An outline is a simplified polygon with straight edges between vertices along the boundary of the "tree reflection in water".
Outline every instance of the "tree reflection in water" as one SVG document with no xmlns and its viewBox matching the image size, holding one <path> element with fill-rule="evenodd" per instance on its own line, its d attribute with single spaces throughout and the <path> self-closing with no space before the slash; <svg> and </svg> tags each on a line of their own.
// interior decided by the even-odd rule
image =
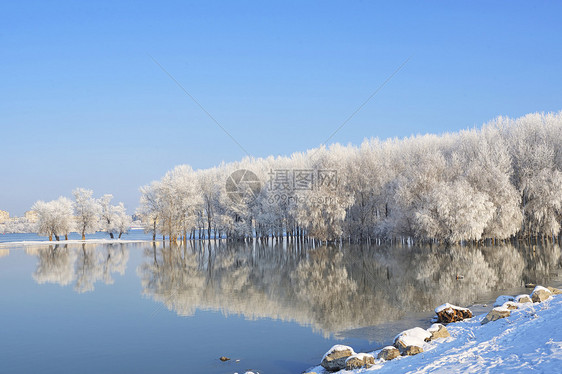
<svg viewBox="0 0 562 374">
<path fill-rule="evenodd" d="M 521 286 L 526 282 L 547 283 L 561 267 L 560 249 L 557 244 L 540 248 L 517 248 L 513 246 L 432 248 L 410 247 L 372 247 L 351 245 L 310 248 L 294 244 L 253 244 L 192 242 L 185 245 L 164 246 L 154 244 L 144 250 L 144 261 L 137 270 L 145 294 L 182 316 L 193 315 L 197 309 L 219 311 L 226 315 L 237 314 L 249 319 L 270 318 L 292 321 L 309 326 L 327 336 L 339 331 L 373 325 L 402 318 L 407 313 L 428 311 L 445 302 L 468 305 L 489 292 Z"/>
<path fill-rule="evenodd" d="M 189 242 L 185 245 L 165 245 L 159 242 L 138 244 L 93 244 L 26 247 L 27 253 L 38 257 L 38 263 L 32 278 L 38 283 L 73 284 L 77 293 L 93 291 L 97 281 L 112 285 L 114 274 L 125 274 L 131 248 L 142 248 L 142 261 L 136 270 L 141 282 L 144 294 L 181 316 L 191 316 L 198 310 L 218 311 L 226 315 L 235 314 L 249 319 L 270 318 L 296 322 L 310 327 L 326 336 L 342 331 L 398 320 L 413 312 L 429 312 L 444 302 L 467 306 L 490 293 L 521 286 L 528 282 L 547 284 L 560 275 L 562 264 L 560 247 L 556 244 L 539 247 L 515 247 L 511 245 L 488 247 L 452 247 L 448 248 L 368 246 L 354 245 L 310 247 L 293 243 L 261 244 L 257 242 L 247 244 L 220 242 Z"/>
<path fill-rule="evenodd" d="M 129 248 L 124 244 L 100 245 L 92 244 L 83 244 L 78 246 L 66 245 L 57 245 L 30 247 L 25 248 L 27 253 L 38 257 L 37 267 L 32 277 L 39 284 L 52 283 L 64 286 L 74 283 L 74 289 L 80 293 L 93 291 L 95 282 L 101 281 L 106 284 L 113 284 L 112 274 L 116 273 L 124 275 L 129 257 Z"/>
</svg>

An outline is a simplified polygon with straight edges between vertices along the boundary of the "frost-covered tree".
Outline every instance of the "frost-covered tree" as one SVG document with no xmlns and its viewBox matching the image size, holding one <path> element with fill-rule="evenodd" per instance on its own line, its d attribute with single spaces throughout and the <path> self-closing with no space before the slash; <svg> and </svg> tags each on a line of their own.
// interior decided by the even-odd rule
<svg viewBox="0 0 562 374">
<path fill-rule="evenodd" d="M 125 205 L 121 202 L 119 204 L 112 207 L 113 218 L 112 221 L 111 231 L 114 237 L 116 235 L 120 239 L 123 234 L 127 233 L 132 223 L 132 218 L 126 211 Z"/>
<path fill-rule="evenodd" d="M 47 202 L 42 201 L 38 201 L 33 205 L 32 210 L 36 212 L 37 216 L 37 232 L 41 235 L 48 236 L 50 241 L 55 237 L 56 241 L 60 240 L 60 236 L 64 235 L 67 239 L 68 234 L 73 228 L 73 206 L 71 201 L 64 197 L 60 197 L 59 199 Z"/>
<path fill-rule="evenodd" d="M 73 191 L 74 201 L 74 208 L 76 219 L 76 227 L 82 238 L 82 240 L 85 240 L 85 234 L 96 232 L 99 228 L 99 217 L 101 213 L 101 206 L 98 200 L 93 197 L 93 191 L 82 188 L 78 188 Z"/>
<path fill-rule="evenodd" d="M 308 191 L 304 196 L 302 209 L 299 210 L 298 217 L 299 221 L 307 223 L 307 230 L 314 237 L 321 240 L 333 241 L 341 238 L 343 231 L 343 223 L 346 216 L 346 211 L 355 199 L 349 188 L 348 175 L 346 168 L 346 148 L 335 144 L 329 149 L 320 148 L 311 155 L 312 159 L 311 165 L 317 176 L 318 181 L 315 187 Z"/>
<path fill-rule="evenodd" d="M 37 232 L 36 226 L 35 222 L 31 222 L 24 217 L 16 217 L 18 218 L 13 218 L 0 224 L 0 234 L 15 233 L 32 233 Z"/>
<path fill-rule="evenodd" d="M 155 241 L 158 230 L 158 225 L 161 220 L 162 206 L 162 199 L 163 199 L 160 187 L 161 183 L 158 181 L 154 181 L 150 184 L 140 188 L 141 197 L 140 200 L 140 205 L 137 210 L 137 214 L 141 216 L 145 231 L 152 234 L 152 239 Z"/>
<path fill-rule="evenodd" d="M 451 183 L 443 183 L 435 186 L 425 197 L 421 208 L 416 211 L 414 222 L 416 236 L 425 239 L 431 238 L 441 240 L 447 243 L 454 243 L 464 240 L 480 240 L 489 222 L 494 216 L 493 204 L 485 193 L 479 192 L 470 186 L 467 181 L 462 180 Z"/>
<path fill-rule="evenodd" d="M 562 170 L 562 152 L 560 143 L 562 139 L 562 112 L 555 114 L 530 114 L 515 120 L 500 117 L 496 122 L 501 123 L 503 131 L 510 147 L 514 168 L 513 182 L 520 194 L 523 219 L 521 230 L 522 234 L 529 236 L 545 235 L 558 235 L 560 231 L 561 199 L 560 191 L 562 187 L 560 178 Z"/>
<path fill-rule="evenodd" d="M 552 238 L 560 235 L 562 215 L 562 113 L 552 114 L 532 114 L 516 119 L 499 117 L 481 128 L 439 135 L 419 135 L 403 139 L 367 140 L 359 147 L 335 145 L 295 153 L 288 157 L 247 158 L 206 170 L 194 170 L 185 164 L 171 170 L 160 180 L 141 188 L 141 202 L 139 210 L 148 231 L 160 233 L 172 239 L 182 236 L 205 238 L 225 236 L 230 239 L 245 240 L 255 236 L 261 239 L 286 237 L 290 240 L 308 237 L 316 239 L 361 241 L 406 239 L 431 240 L 450 243 L 491 239 L 509 239 L 517 235 L 529 238 L 545 236 Z M 261 181 L 261 190 L 254 191 L 238 177 L 250 170 Z M 227 182 L 238 189 L 235 193 L 226 189 Z M 307 189 L 305 175 L 309 175 L 311 188 Z"/>
<path fill-rule="evenodd" d="M 112 239 L 116 236 L 121 239 L 122 234 L 127 232 L 132 223 L 132 218 L 127 214 L 123 203 L 119 203 L 118 205 L 111 205 L 111 201 L 113 197 L 111 194 L 105 194 L 99 199 L 100 207 L 100 226 L 102 230 L 107 232 Z"/>
</svg>

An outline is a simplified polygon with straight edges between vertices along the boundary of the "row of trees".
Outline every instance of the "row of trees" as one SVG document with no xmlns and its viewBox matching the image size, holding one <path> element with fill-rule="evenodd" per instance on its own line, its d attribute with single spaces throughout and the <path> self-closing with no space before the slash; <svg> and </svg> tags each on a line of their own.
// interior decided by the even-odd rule
<svg viewBox="0 0 562 374">
<path fill-rule="evenodd" d="M 517 236 L 559 236 L 562 217 L 562 112 L 555 114 L 530 114 L 517 119 L 500 117 L 481 128 L 439 135 L 427 135 L 382 141 L 377 139 L 366 140 L 359 146 L 334 144 L 285 157 L 250 158 L 204 170 L 194 170 L 185 164 L 170 171 L 161 179 L 141 188 L 139 213 L 154 238 L 157 232 L 171 239 L 201 237 L 226 237 L 234 239 L 276 237 L 286 235 L 290 238 L 312 237 L 321 240 L 349 239 L 355 241 L 381 240 L 399 237 L 415 240 L 431 240 L 449 243 L 487 239 L 505 239 Z M 234 177 L 237 170 L 246 170 L 241 177 Z M 261 185 L 256 186 L 253 175 Z"/>
<path fill-rule="evenodd" d="M 127 232 L 132 222 L 132 218 L 127 214 L 123 203 L 111 204 L 112 194 L 107 194 L 98 199 L 93 197 L 93 191 L 77 187 L 73 192 L 74 201 L 62 196 L 49 202 L 37 201 L 31 209 L 37 214 L 37 221 L 36 232 L 42 235 L 48 236 L 50 241 L 54 238 L 58 241 L 62 235 L 67 239 L 70 232 L 78 232 L 84 241 L 86 234 L 102 231 L 107 232 L 111 238 L 117 237 L 121 238 L 122 234 Z"/>
</svg>

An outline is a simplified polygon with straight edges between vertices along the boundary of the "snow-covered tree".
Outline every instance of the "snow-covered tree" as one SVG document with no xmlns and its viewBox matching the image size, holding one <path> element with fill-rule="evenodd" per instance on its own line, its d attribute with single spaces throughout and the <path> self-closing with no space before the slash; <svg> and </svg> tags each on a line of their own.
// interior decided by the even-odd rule
<svg viewBox="0 0 562 374">
<path fill-rule="evenodd" d="M 123 234 L 127 233 L 132 223 L 132 218 L 126 211 L 124 204 L 121 201 L 118 205 L 112 206 L 112 216 L 113 216 L 111 229 L 111 233 L 113 233 L 112 237 L 116 236 L 120 239 Z"/>
<path fill-rule="evenodd" d="M 138 212 L 155 239 L 157 231 L 172 239 L 182 236 L 208 238 L 226 235 L 229 239 L 246 240 L 254 235 L 261 239 L 287 237 L 291 239 L 308 237 L 328 241 L 342 239 L 354 241 L 386 240 L 400 238 L 434 240 L 451 243 L 489 239 L 508 239 L 516 235 L 530 237 L 560 235 L 562 213 L 562 112 L 555 114 L 532 114 L 516 119 L 500 117 L 481 128 L 439 135 L 419 135 L 403 139 L 367 140 L 359 147 L 336 144 L 296 153 L 288 157 L 247 158 L 206 170 L 194 170 L 186 165 L 175 167 L 161 179 L 141 188 L 141 205 Z M 258 177 L 262 188 L 257 192 L 239 178 L 247 170 Z"/>
<path fill-rule="evenodd" d="M 76 227 L 82 238 L 82 240 L 85 240 L 85 234 L 96 232 L 99 228 L 99 217 L 101 213 L 101 205 L 93 196 L 93 191 L 82 188 L 78 188 L 73 191 L 74 201 L 74 208 L 76 219 Z"/>
<path fill-rule="evenodd" d="M 60 240 L 60 236 L 64 235 L 67 238 L 69 232 L 73 230 L 73 206 L 71 201 L 64 197 L 60 197 L 59 199 L 48 202 L 38 201 L 33 205 L 32 210 L 36 212 L 37 216 L 37 232 L 42 235 L 48 236 L 51 241 L 54 236 L 57 241 Z"/>
<path fill-rule="evenodd" d="M 150 184 L 140 188 L 141 197 L 140 200 L 140 205 L 137 210 L 137 214 L 141 216 L 145 231 L 152 234 L 152 239 L 155 241 L 158 230 L 158 225 L 161 219 L 163 199 L 160 186 L 162 184 L 158 181 L 154 181 Z"/>
<path fill-rule="evenodd" d="M 111 201 L 113 197 L 111 194 L 105 194 L 99 199 L 100 207 L 100 220 L 101 218 L 100 226 L 102 230 L 107 232 L 112 239 L 116 236 L 121 239 L 122 234 L 127 232 L 132 223 L 132 219 L 131 216 L 127 215 L 126 210 L 123 203 L 119 203 L 118 205 L 111 205 Z"/>
</svg>

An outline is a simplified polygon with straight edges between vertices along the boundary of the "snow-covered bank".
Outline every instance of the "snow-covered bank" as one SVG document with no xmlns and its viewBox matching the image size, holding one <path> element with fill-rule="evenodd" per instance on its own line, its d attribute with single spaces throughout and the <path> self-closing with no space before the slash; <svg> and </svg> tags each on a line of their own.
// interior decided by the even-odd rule
<svg viewBox="0 0 562 374">
<path fill-rule="evenodd" d="M 143 239 L 135 240 L 113 239 L 88 239 L 84 240 L 68 240 L 52 241 L 44 240 L 28 241 L 0 242 L 0 248 L 4 248 L 17 246 L 40 245 L 48 245 L 87 244 L 123 244 L 140 243 L 151 242 L 151 240 L 141 240 Z"/>
<path fill-rule="evenodd" d="M 400 356 L 390 361 L 377 359 L 372 367 L 349 371 L 343 370 L 339 373 L 359 373 L 368 372 L 387 373 L 474 372 L 517 372 L 545 372 L 554 373 L 562 371 L 562 295 L 555 295 L 540 303 L 517 303 L 518 309 L 512 310 L 510 316 L 485 324 L 481 324 L 486 315 L 480 315 L 473 318 L 446 325 L 451 336 L 423 344 L 423 352 L 413 356 Z M 308 370 L 309 373 L 328 373 L 321 365 Z M 375 358 L 380 351 L 370 352 Z"/>
</svg>

